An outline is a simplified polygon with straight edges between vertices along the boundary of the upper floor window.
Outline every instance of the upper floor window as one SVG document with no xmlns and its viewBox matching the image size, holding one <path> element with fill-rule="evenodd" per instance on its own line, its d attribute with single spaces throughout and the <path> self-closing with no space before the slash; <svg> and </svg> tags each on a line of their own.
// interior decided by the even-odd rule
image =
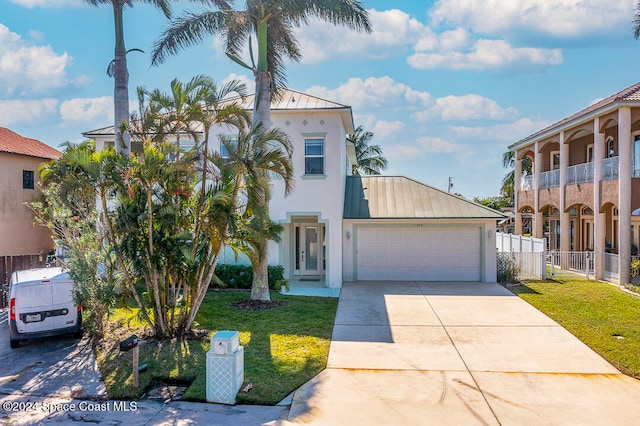
<svg viewBox="0 0 640 426">
<path fill-rule="evenodd" d="M 23 170 L 23 189 L 34 189 L 34 171 Z"/>
<path fill-rule="evenodd" d="M 589 163 L 593 162 L 593 158 L 594 150 L 593 144 L 589 144 L 586 148 L 586 162 Z"/>
<path fill-rule="evenodd" d="M 559 151 L 551 151 L 550 154 L 551 170 L 556 170 L 560 168 L 560 155 Z"/>
<path fill-rule="evenodd" d="M 305 175 L 324 175 L 324 138 L 305 138 Z"/>
<path fill-rule="evenodd" d="M 607 157 L 613 157 L 615 156 L 614 141 L 612 138 L 607 140 Z"/>
</svg>

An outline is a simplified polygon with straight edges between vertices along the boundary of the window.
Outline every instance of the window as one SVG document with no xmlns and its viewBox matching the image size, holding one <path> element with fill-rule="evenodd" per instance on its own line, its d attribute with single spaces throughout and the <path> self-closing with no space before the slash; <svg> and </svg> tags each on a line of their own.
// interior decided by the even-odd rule
<svg viewBox="0 0 640 426">
<path fill-rule="evenodd" d="M 230 156 L 228 151 L 227 146 L 233 147 L 237 146 L 238 140 L 237 136 L 222 136 L 220 142 L 220 154 L 223 159 L 228 160 Z"/>
<path fill-rule="evenodd" d="M 23 170 L 23 189 L 34 189 L 34 171 Z"/>
<path fill-rule="evenodd" d="M 560 155 L 559 151 L 551 151 L 550 154 L 551 170 L 556 170 L 560 168 Z"/>
<path fill-rule="evenodd" d="M 593 144 L 589 144 L 586 148 L 586 162 L 589 163 L 593 162 L 593 152 L 594 154 L 593 148 Z"/>
<path fill-rule="evenodd" d="M 607 157 L 614 157 L 615 155 L 614 144 L 614 140 L 612 139 L 608 139 L 607 142 Z"/>
<path fill-rule="evenodd" d="M 320 138 L 305 138 L 305 175 L 324 175 L 324 139 Z"/>
</svg>

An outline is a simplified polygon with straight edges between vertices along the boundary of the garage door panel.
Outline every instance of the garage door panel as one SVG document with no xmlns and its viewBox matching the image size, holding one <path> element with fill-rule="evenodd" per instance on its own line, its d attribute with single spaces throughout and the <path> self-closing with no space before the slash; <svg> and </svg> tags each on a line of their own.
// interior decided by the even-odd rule
<svg viewBox="0 0 640 426">
<path fill-rule="evenodd" d="M 480 227 L 430 227 L 408 227 L 404 228 L 388 227 L 362 228 L 358 230 L 356 245 L 357 276 L 358 280 L 388 280 L 479 281 L 481 272 L 481 256 Z"/>
</svg>

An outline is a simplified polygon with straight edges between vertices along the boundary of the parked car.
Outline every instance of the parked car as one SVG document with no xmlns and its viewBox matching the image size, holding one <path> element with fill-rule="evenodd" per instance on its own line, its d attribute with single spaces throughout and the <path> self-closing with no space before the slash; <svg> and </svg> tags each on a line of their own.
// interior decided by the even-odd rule
<svg viewBox="0 0 640 426">
<path fill-rule="evenodd" d="M 74 284 L 68 274 L 58 267 L 52 267 L 17 271 L 12 273 L 9 288 L 9 304 L 10 308 L 9 323 L 10 344 L 11 348 L 17 348 L 22 340 L 66 334 L 73 334 L 78 337 L 82 335 L 82 308 L 73 301 Z"/>
</svg>

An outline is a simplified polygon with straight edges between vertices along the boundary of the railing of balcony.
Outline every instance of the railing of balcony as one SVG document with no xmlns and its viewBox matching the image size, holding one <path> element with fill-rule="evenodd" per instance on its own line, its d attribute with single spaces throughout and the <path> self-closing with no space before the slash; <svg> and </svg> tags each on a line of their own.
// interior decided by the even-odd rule
<svg viewBox="0 0 640 426">
<path fill-rule="evenodd" d="M 542 172 L 540 175 L 540 187 L 541 189 L 560 186 L 560 169 L 550 171 L 546 172 Z"/>
<path fill-rule="evenodd" d="M 593 182 L 594 178 L 594 172 L 593 163 L 589 162 L 568 167 L 566 170 L 566 184 L 576 184 L 589 182 Z"/>
<path fill-rule="evenodd" d="M 534 177 L 531 175 L 524 175 L 526 176 L 522 176 L 521 183 L 521 190 L 532 190 L 534 187 Z"/>
<path fill-rule="evenodd" d="M 632 165 L 633 175 L 634 178 L 640 178 L 640 154 L 636 154 L 635 156 L 634 154 L 634 160 Z"/>
<path fill-rule="evenodd" d="M 618 178 L 619 164 L 619 157 L 610 157 L 602 160 L 602 180 L 609 180 Z"/>
</svg>

